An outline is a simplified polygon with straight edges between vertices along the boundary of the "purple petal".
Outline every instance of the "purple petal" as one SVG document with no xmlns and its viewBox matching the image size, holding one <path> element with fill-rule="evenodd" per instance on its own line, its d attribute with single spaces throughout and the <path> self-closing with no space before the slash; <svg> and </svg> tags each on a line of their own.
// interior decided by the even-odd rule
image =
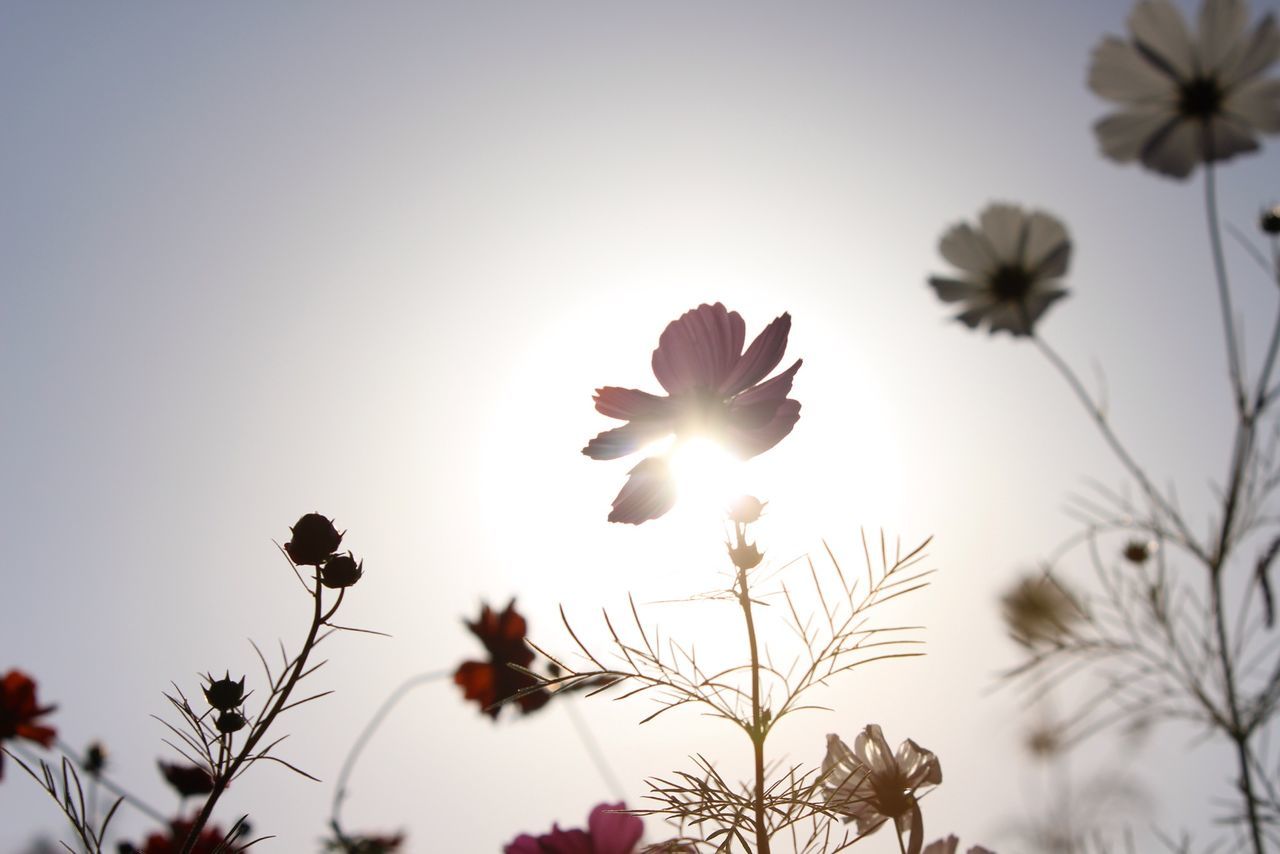
<svg viewBox="0 0 1280 854">
<path fill-rule="evenodd" d="M 630 420 L 661 417 L 666 413 L 670 399 L 639 390 L 616 387 L 603 387 L 596 390 L 594 400 L 597 411 L 609 417 L 624 420 Z"/>
<path fill-rule="evenodd" d="M 504 847 L 503 854 L 542 854 L 542 849 L 537 839 L 529 834 L 520 834 L 515 840 Z"/>
<path fill-rule="evenodd" d="M 638 817 L 613 811 L 626 809 L 625 804 L 621 802 L 616 804 L 600 804 L 592 810 L 588 823 L 595 854 L 630 854 L 643 834 L 643 822 Z"/>
<path fill-rule="evenodd" d="M 769 450 L 789 434 L 798 420 L 801 406 L 797 400 L 785 399 L 778 407 L 770 420 L 761 426 L 751 429 L 745 429 L 731 422 L 727 431 L 726 439 L 728 446 L 744 459 L 748 459 Z"/>
<path fill-rule="evenodd" d="M 712 305 L 704 304 L 687 312 L 666 327 L 653 354 L 652 363 L 654 374 L 667 392 L 673 395 L 696 389 L 714 390 L 721 387 L 740 359 L 745 338 L 745 325 L 740 315 L 729 311 L 720 303 Z"/>
<path fill-rule="evenodd" d="M 643 460 L 630 471 L 628 480 L 613 502 L 613 508 L 607 519 L 611 522 L 638 524 L 663 516 L 674 504 L 676 496 L 675 484 L 665 457 L 651 457 Z"/>
<path fill-rule="evenodd" d="M 560 830 L 557 825 L 553 825 L 552 832 L 539 838 L 542 854 L 594 854 L 591 838 L 586 831 L 580 829 Z"/>
<path fill-rule="evenodd" d="M 767 415 L 771 416 L 776 409 L 791 391 L 794 376 L 803 363 L 803 360 L 797 360 L 789 369 L 767 381 L 748 389 L 735 397 L 730 405 L 730 419 L 736 421 L 740 416 L 747 417 L 747 412 L 761 408 L 767 408 Z"/>
<path fill-rule="evenodd" d="M 583 454 L 595 460 L 608 460 L 617 459 L 637 451 L 647 444 L 670 432 L 672 427 L 664 421 L 632 421 L 619 427 L 601 432 L 582 449 Z"/>
<path fill-rule="evenodd" d="M 785 351 L 791 325 L 790 313 L 785 313 L 773 321 L 756 337 L 738 362 L 720 390 L 726 398 L 749 388 L 764 379 L 780 362 Z"/>
</svg>

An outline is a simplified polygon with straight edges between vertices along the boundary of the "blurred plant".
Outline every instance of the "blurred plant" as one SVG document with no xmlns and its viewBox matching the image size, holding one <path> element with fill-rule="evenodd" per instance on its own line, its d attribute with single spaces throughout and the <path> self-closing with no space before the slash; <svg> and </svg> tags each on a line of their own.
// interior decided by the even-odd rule
<svg viewBox="0 0 1280 854">
<path fill-rule="evenodd" d="M 909 739 L 900 745 L 896 754 L 891 751 L 879 726 L 872 724 L 857 736 L 852 751 L 836 734 L 827 735 L 827 753 L 822 766 L 823 789 L 828 805 L 847 821 L 855 821 L 859 835 L 873 834 L 887 819 L 894 819 L 899 840 L 908 832 L 912 841 L 908 851 L 919 852 L 923 843 L 923 820 L 917 795 L 924 787 L 940 785 L 942 781 L 941 766 L 935 755 Z"/>
<path fill-rule="evenodd" d="M 178 854 L 182 851 L 189 851 L 193 854 L 233 854 L 246 850 L 253 842 L 241 844 L 237 841 L 247 834 L 247 827 L 243 819 L 224 834 L 219 828 L 211 826 L 196 832 L 194 821 L 180 819 L 170 822 L 165 831 L 150 833 L 140 848 L 126 842 L 118 845 L 118 854 Z M 192 833 L 196 834 L 193 842 Z"/>
<path fill-rule="evenodd" d="M 611 804 L 603 803 L 593 808 L 589 816 L 587 829 L 562 830 L 555 824 L 550 833 L 535 837 L 524 833 L 503 848 L 505 854 L 623 854 L 634 854 L 644 831 L 642 820 L 624 812 L 626 808 L 624 803 Z"/>
<path fill-rule="evenodd" d="M 56 736 L 56 729 L 36 721 L 56 710 L 54 706 L 41 706 L 36 698 L 37 685 L 33 679 L 21 671 L 15 669 L 9 671 L 0 681 L 0 744 L 9 740 L 24 739 L 49 749 Z M 8 748 L 0 748 L 0 779 L 3 779 L 4 757 L 8 752 Z"/>
<path fill-rule="evenodd" d="M 1280 81 L 1263 76 L 1280 55 L 1280 30 L 1270 14 L 1251 28 L 1244 0 L 1206 0 L 1201 7 L 1198 33 L 1192 34 L 1179 10 L 1167 0 L 1142 0 L 1129 17 L 1130 40 L 1108 37 L 1093 51 L 1089 87 L 1122 108 L 1094 126 L 1104 154 L 1120 162 L 1137 161 L 1163 175 L 1184 179 L 1203 164 L 1206 218 L 1225 342 L 1235 428 L 1226 480 L 1215 494 L 1218 514 L 1207 537 L 1195 533 L 1171 493 L 1160 490 L 1110 424 L 1106 411 L 1036 328 L 1048 294 L 1030 286 L 1051 256 L 1046 275 L 1055 279 L 1065 274 L 1070 246 L 1060 225 L 1045 239 L 1051 217 L 993 204 L 981 215 L 981 229 L 956 225 L 943 236 L 939 251 L 965 275 L 928 280 L 943 301 L 965 300 L 971 307 L 958 318 L 971 327 L 986 316 L 991 326 L 1031 340 L 1070 387 L 1141 494 L 1137 501 L 1100 485 L 1097 498 L 1076 497 L 1072 510 L 1085 527 L 1052 555 L 1051 566 L 1082 548 L 1093 569 L 1096 594 L 1087 598 L 1068 591 L 1056 575 L 1023 581 L 1003 602 L 1009 633 L 1025 648 L 1027 659 L 1007 675 L 1022 680 L 1033 703 L 1055 684 L 1074 677 L 1093 681 L 1094 691 L 1076 692 L 1078 707 L 1063 719 L 1057 741 L 1064 747 L 1111 724 L 1147 726 L 1156 719 L 1180 719 L 1199 724 L 1231 744 L 1236 762 L 1240 809 L 1231 816 L 1256 854 L 1280 838 L 1279 769 L 1264 767 L 1257 740 L 1280 708 L 1280 650 L 1275 633 L 1270 568 L 1280 546 L 1272 504 L 1280 478 L 1277 441 L 1263 442 L 1262 430 L 1276 428 L 1271 406 L 1280 394 L 1272 379 L 1280 347 L 1280 314 L 1273 325 L 1258 371 L 1251 379 L 1245 371 L 1238 320 L 1233 311 L 1217 211 L 1214 164 L 1258 148 L 1258 135 L 1280 132 Z M 1240 234 L 1243 246 L 1280 286 L 1280 249 L 1268 211 L 1259 224 L 1271 243 L 1271 260 Z M 1240 596 L 1233 616 L 1225 603 L 1230 588 Z M 1263 546 L 1250 538 L 1265 534 Z"/>
<path fill-rule="evenodd" d="M 527 632 L 525 618 L 515 611 L 513 598 L 502 612 L 496 612 L 484 603 L 478 621 L 466 623 L 468 630 L 481 641 L 489 655 L 488 661 L 463 661 L 454 674 L 454 682 L 463 689 L 466 700 L 478 702 L 482 711 L 496 721 L 505 700 L 515 698 L 515 704 L 523 714 L 529 714 L 543 707 L 552 695 L 545 690 L 536 689 L 537 678 L 525 671 L 534 662 L 535 654 L 524 642 Z"/>
<path fill-rule="evenodd" d="M 957 854 L 959 841 L 956 836 L 952 835 L 928 845 L 924 847 L 922 854 Z M 974 846 L 968 849 L 967 854 L 995 854 L 982 846 Z"/>
</svg>

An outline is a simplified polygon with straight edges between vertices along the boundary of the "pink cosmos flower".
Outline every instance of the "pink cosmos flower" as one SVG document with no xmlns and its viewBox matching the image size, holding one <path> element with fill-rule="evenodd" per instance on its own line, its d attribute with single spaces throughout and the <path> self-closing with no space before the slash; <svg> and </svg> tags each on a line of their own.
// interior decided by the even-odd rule
<svg viewBox="0 0 1280 854">
<path fill-rule="evenodd" d="M 741 316 L 718 303 L 691 309 L 666 327 L 652 356 L 652 371 L 668 395 L 662 396 L 635 389 L 605 387 L 597 389 L 594 401 L 599 413 L 628 423 L 598 434 L 582 451 L 596 461 L 618 459 L 672 433 L 678 441 L 698 436 L 711 437 L 745 460 L 768 450 L 789 434 L 799 417 L 800 403 L 787 397 L 802 360 L 766 382 L 765 377 L 779 365 L 785 351 L 791 320 L 786 312 L 768 325 L 743 352 L 746 326 Z M 608 521 L 635 524 L 660 517 L 673 506 L 676 495 L 665 456 L 651 456 L 632 468 L 627 482 L 614 500 Z"/>
<path fill-rule="evenodd" d="M 578 829 L 562 830 L 554 824 L 550 833 L 536 837 L 523 833 L 504 848 L 504 854 L 634 854 L 643 832 L 643 823 L 638 817 L 617 812 L 626 808 L 622 802 L 615 804 L 601 803 L 590 812 L 587 830 Z"/>
</svg>

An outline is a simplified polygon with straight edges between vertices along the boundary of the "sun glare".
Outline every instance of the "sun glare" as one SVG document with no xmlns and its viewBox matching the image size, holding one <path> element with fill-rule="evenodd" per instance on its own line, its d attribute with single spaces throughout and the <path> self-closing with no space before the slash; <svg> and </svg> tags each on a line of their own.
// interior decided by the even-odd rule
<svg viewBox="0 0 1280 854">
<path fill-rule="evenodd" d="M 677 508 L 680 512 L 701 517 L 712 516 L 722 519 L 732 499 L 744 492 L 744 463 L 723 447 L 710 438 L 696 437 L 678 442 L 671 452 L 670 461 L 671 470 L 676 481 L 678 497 Z"/>
</svg>

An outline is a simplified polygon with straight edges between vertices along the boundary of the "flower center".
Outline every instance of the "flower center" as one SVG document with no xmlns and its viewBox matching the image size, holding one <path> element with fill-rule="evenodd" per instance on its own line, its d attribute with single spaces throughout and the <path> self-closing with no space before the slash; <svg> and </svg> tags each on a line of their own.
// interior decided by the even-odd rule
<svg viewBox="0 0 1280 854">
<path fill-rule="evenodd" d="M 1032 278 L 1029 273 L 1020 266 L 1004 265 L 997 269 L 990 279 L 990 287 L 999 301 L 1017 302 L 1024 298 L 1032 285 Z"/>
<path fill-rule="evenodd" d="M 1182 116 L 1203 119 L 1210 118 L 1218 113 L 1222 104 L 1223 92 L 1215 79 L 1208 77 L 1196 77 L 1183 84 L 1180 91 L 1179 110 Z"/>
<path fill-rule="evenodd" d="M 679 438 L 708 437 L 714 439 L 720 435 L 728 419 L 728 403 L 712 390 L 699 389 L 692 392 L 683 402 L 675 432 Z"/>
</svg>

